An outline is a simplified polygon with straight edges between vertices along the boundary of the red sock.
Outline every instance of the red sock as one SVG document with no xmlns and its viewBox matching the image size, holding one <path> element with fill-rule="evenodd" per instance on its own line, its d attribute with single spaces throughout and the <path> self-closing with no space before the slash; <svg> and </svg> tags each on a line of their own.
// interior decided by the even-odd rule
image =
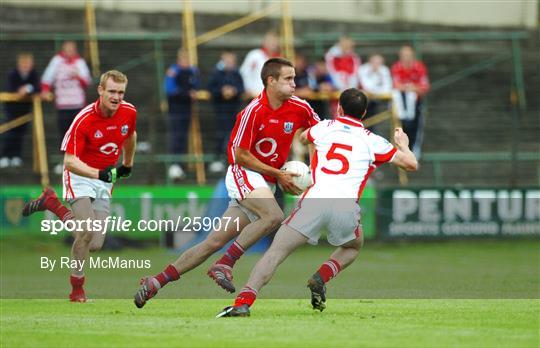
<svg viewBox="0 0 540 348">
<path fill-rule="evenodd" d="M 243 247 L 236 241 L 227 249 L 227 250 L 225 254 L 215 263 L 226 265 L 232 268 L 237 260 L 243 255 L 244 251 Z"/>
<path fill-rule="evenodd" d="M 70 282 L 74 290 L 81 289 L 82 289 L 83 286 L 85 281 L 85 277 L 83 276 L 79 277 L 72 275 L 70 277 Z"/>
<path fill-rule="evenodd" d="M 56 196 L 52 197 L 48 197 L 45 201 L 44 207 L 55 214 L 60 220 L 64 221 L 71 220 L 74 218 L 72 212 L 61 203 L 59 199 Z"/>
<path fill-rule="evenodd" d="M 161 287 L 162 287 L 171 281 L 175 281 L 179 279 L 180 275 L 176 268 L 175 269 L 174 265 L 170 264 L 165 268 L 163 272 L 160 273 L 153 277 L 159 282 L 159 283 Z"/>
<path fill-rule="evenodd" d="M 256 299 L 258 292 L 255 290 L 251 288 L 246 286 L 241 291 L 236 298 L 234 304 L 234 306 L 239 306 L 245 304 L 246 304 L 251 307 L 254 302 Z"/>
<path fill-rule="evenodd" d="M 333 278 L 340 272 L 341 268 L 340 264 L 336 261 L 332 259 L 329 259 L 329 260 L 322 264 L 318 271 L 320 275 L 322 280 L 326 283 L 331 279 Z"/>
</svg>

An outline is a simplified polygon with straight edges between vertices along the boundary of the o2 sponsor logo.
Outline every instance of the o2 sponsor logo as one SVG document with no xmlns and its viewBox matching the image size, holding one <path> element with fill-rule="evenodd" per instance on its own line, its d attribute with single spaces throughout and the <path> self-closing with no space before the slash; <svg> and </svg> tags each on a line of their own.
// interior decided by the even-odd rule
<svg viewBox="0 0 540 348">
<path fill-rule="evenodd" d="M 106 155 L 112 155 L 110 154 L 118 155 L 119 151 L 117 144 L 110 142 L 100 147 L 99 151 Z"/>
<path fill-rule="evenodd" d="M 255 144 L 255 148 L 258 154 L 259 153 L 261 156 L 266 157 L 271 157 L 270 161 L 276 161 L 279 155 L 275 152 L 277 148 L 277 143 L 275 139 L 268 137 L 260 140 Z M 265 151 L 262 150 L 262 145 L 269 142 L 270 146 L 269 150 Z"/>
</svg>

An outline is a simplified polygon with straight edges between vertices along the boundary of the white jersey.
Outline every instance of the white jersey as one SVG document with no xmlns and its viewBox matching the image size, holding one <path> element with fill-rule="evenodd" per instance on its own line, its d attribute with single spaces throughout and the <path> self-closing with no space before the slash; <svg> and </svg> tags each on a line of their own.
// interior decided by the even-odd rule
<svg viewBox="0 0 540 348">
<path fill-rule="evenodd" d="M 305 194 L 304 198 L 352 198 L 359 199 L 369 176 L 379 165 L 392 160 L 397 150 L 392 144 L 382 137 L 375 134 L 364 128 L 360 120 L 346 116 L 331 120 L 325 120 L 310 128 L 307 135 L 309 140 L 315 144 L 315 152 L 311 163 L 312 177 L 314 184 Z"/>
<path fill-rule="evenodd" d="M 265 62 L 271 57 L 267 54 L 265 50 L 258 48 L 260 49 L 255 49 L 249 52 L 248 53 L 240 67 L 239 71 L 243 79 L 244 86 L 246 91 L 247 92 L 254 96 L 258 95 L 263 91 L 264 87 L 261 78 L 261 74 L 262 68 Z"/>
<path fill-rule="evenodd" d="M 54 87 L 55 99 L 55 104 L 58 109 L 82 109 L 86 104 L 86 89 L 91 82 L 92 78 L 89 70 L 84 60 L 78 56 L 71 58 L 66 57 L 63 53 L 59 53 L 52 58 L 45 71 L 42 77 L 42 90 L 47 91 Z"/>
</svg>

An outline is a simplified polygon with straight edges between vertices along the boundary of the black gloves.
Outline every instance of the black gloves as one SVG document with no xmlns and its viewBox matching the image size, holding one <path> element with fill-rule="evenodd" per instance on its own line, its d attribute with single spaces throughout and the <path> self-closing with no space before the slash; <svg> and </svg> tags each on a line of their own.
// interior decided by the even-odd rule
<svg viewBox="0 0 540 348">
<path fill-rule="evenodd" d="M 106 169 L 99 171 L 99 180 L 101 180 L 108 183 L 114 183 L 120 178 L 126 178 L 130 177 L 132 169 L 131 167 L 127 167 L 123 165 L 120 166 L 116 168 L 112 166 L 106 168 Z"/>
<path fill-rule="evenodd" d="M 123 165 L 120 166 L 116 168 L 117 178 L 129 178 L 131 175 L 132 167 L 127 167 Z"/>
<path fill-rule="evenodd" d="M 115 183 L 117 178 L 117 169 L 112 166 L 110 166 L 105 169 L 99 171 L 99 177 L 98 175 L 99 180 L 109 183 Z"/>
</svg>

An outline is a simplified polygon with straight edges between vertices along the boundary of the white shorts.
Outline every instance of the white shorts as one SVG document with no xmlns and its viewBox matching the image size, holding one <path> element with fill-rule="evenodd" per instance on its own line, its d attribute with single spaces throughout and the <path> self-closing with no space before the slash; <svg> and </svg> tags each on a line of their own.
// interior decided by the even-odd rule
<svg viewBox="0 0 540 348">
<path fill-rule="evenodd" d="M 298 201 L 297 206 L 283 223 L 284 224 L 296 230 L 308 238 L 308 243 L 315 245 L 318 243 L 322 230 L 326 227 L 328 232 L 327 237 L 328 242 L 334 246 L 339 246 L 344 244 L 361 236 L 360 213 L 360 208 L 355 199 L 329 198 L 313 198 L 309 191 L 306 195 Z"/>
<path fill-rule="evenodd" d="M 90 197 L 92 200 L 92 206 L 94 210 L 109 212 L 110 210 L 110 201 L 112 194 L 113 184 L 104 182 L 98 179 L 94 179 L 81 176 L 68 171 L 64 169 L 63 178 L 63 194 L 64 200 L 71 204 L 78 199 L 85 197 Z"/>
<path fill-rule="evenodd" d="M 266 181 L 260 173 L 247 169 L 236 164 L 232 165 L 229 165 L 225 180 L 229 198 L 234 199 L 243 200 L 249 193 L 258 188 L 265 187 L 271 189 L 271 184 L 267 183 Z"/>
<path fill-rule="evenodd" d="M 260 173 L 247 169 L 236 164 L 228 166 L 225 182 L 229 198 L 230 198 L 229 207 L 237 207 L 244 212 L 251 222 L 255 221 L 260 218 L 256 213 L 242 206 L 239 202 L 245 198 L 251 192 L 256 189 L 263 187 L 269 188 L 273 192 L 275 192 L 275 184 L 268 183 Z"/>
</svg>

